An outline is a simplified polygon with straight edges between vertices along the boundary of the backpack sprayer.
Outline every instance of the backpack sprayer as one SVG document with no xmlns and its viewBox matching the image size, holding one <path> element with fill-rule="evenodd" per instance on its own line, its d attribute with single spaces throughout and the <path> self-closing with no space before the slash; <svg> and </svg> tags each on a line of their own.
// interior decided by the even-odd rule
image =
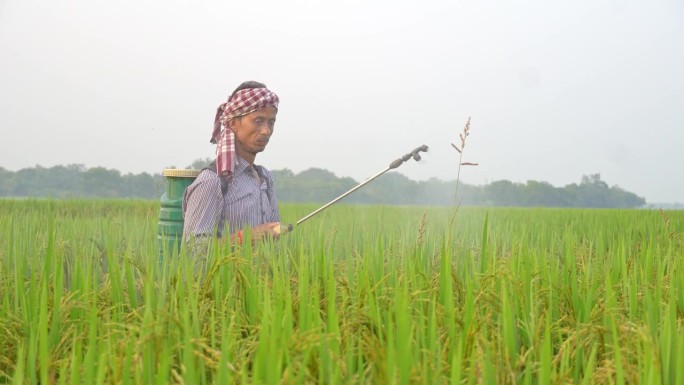
<svg viewBox="0 0 684 385">
<path fill-rule="evenodd" d="M 296 225 L 299 225 L 345 197 L 372 181 L 391 169 L 395 169 L 397 168 L 407 161 L 412 158 L 416 161 L 420 161 L 421 157 L 420 152 L 428 152 L 428 145 L 423 145 L 415 149 L 390 163 L 390 165 L 384 169 L 346 192 L 318 209 L 305 216 L 296 222 Z M 289 232 L 294 229 L 294 224 L 281 225 L 274 228 L 276 233 L 281 234 Z"/>
</svg>

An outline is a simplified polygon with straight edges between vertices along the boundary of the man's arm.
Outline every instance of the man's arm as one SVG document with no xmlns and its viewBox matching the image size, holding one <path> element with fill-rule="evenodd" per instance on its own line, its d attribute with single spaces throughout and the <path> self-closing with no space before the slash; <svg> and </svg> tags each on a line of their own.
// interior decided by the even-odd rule
<svg viewBox="0 0 684 385">
<path fill-rule="evenodd" d="M 223 230 L 219 228 L 224 207 L 224 202 L 221 190 L 221 182 L 218 176 L 210 171 L 205 170 L 198 177 L 184 192 L 183 201 L 183 205 L 184 227 L 183 231 L 185 239 L 207 236 L 216 236 L 218 231 Z"/>
</svg>

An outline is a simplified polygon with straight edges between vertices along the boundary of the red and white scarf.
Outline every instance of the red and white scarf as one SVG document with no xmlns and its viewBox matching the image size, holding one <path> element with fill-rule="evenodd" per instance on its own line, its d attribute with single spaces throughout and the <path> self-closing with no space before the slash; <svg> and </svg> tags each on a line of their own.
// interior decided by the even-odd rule
<svg viewBox="0 0 684 385">
<path fill-rule="evenodd" d="M 228 122 L 233 119 L 270 106 L 278 108 L 279 99 L 277 95 L 271 91 L 265 88 L 248 88 L 236 92 L 227 102 L 220 105 L 217 110 L 212 134 L 211 143 L 217 143 L 216 154 L 216 159 L 217 173 L 222 176 L 229 176 L 233 172 L 236 163 L 235 138 L 233 131 L 229 127 Z"/>
</svg>

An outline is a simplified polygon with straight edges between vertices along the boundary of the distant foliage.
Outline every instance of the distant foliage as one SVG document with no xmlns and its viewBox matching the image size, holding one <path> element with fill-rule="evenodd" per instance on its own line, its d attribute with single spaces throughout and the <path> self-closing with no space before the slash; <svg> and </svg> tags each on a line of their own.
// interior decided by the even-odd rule
<svg viewBox="0 0 684 385">
<path fill-rule="evenodd" d="M 555 187 L 546 182 L 530 181 L 524 184 L 511 182 L 507 180 L 497 181 L 481 186 L 460 183 L 457 200 L 463 205 L 474 206 L 545 207 L 635 208 L 644 206 L 646 202 L 644 198 L 640 197 L 617 186 L 610 187 L 600 179 L 600 173 L 583 177 L 580 184 L 571 184 L 564 187 Z M 347 203 L 358 203 L 400 205 L 433 205 L 448 206 L 453 204 L 456 181 L 444 181 L 434 178 L 424 181 L 413 181 L 401 174 L 389 172 L 363 187 L 344 199 Z M 335 178 L 326 170 L 310 169 L 297 174 L 287 170 L 273 171 L 280 201 L 322 203 L 333 199 L 357 185 L 357 182 L 349 178 Z"/>
<path fill-rule="evenodd" d="M 160 173 L 152 175 L 147 173 L 135 174 L 130 173 L 122 175 L 118 170 L 97 167 L 86 169 L 83 165 L 74 164 L 65 166 L 56 166 L 49 168 L 45 168 L 38 165 L 33 168 L 28 168 L 13 172 L 0 168 L 0 196 L 11 197 L 40 197 L 63 198 L 134 198 L 159 199 L 165 190 L 165 183 Z"/>
<path fill-rule="evenodd" d="M 91 198 L 132 198 L 159 199 L 165 190 L 165 182 L 161 174 L 122 174 L 117 170 L 98 167 L 86 169 L 82 164 L 46 168 L 38 166 L 13 172 L 0 167 L 0 196 L 14 197 Z M 583 176 L 580 183 L 557 188 L 544 181 L 528 181 L 524 184 L 503 180 L 480 186 L 464 184 L 459 185 L 457 200 L 463 205 L 480 206 L 557 207 L 625 208 L 643 207 L 646 203 L 645 199 L 616 186 L 610 186 L 600 178 L 600 174 Z M 353 203 L 399 205 L 431 205 L 448 206 L 454 204 L 455 181 L 445 181 L 434 178 L 424 181 L 413 181 L 399 173 L 389 172 L 344 198 L 344 202 Z M 272 170 L 276 183 L 276 189 L 280 202 L 307 203 L 327 203 L 360 183 L 350 178 L 339 178 L 329 171 L 317 168 L 312 168 L 296 174 L 287 169 Z M 209 163 L 210 159 L 195 161 L 189 168 L 198 169 Z"/>
</svg>

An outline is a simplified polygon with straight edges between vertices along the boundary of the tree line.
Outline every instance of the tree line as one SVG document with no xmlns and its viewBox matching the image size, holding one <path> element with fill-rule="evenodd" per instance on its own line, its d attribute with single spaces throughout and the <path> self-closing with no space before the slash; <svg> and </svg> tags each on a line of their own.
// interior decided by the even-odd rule
<svg viewBox="0 0 684 385">
<path fill-rule="evenodd" d="M 529 181 L 522 183 L 500 180 L 483 185 L 457 184 L 455 180 L 446 181 L 435 178 L 424 181 L 415 181 L 395 172 L 388 172 L 345 198 L 343 202 L 352 203 L 398 205 L 450 205 L 487 206 L 622 208 L 643 207 L 646 203 L 644 198 L 616 186 L 610 186 L 597 174 L 583 176 L 580 182 L 558 187 L 543 181 Z M 23 169 L 13 172 L 0 167 L 0 196 L 9 197 L 96 198 L 123 198 L 160 199 L 165 190 L 165 180 L 161 174 L 123 174 L 118 170 L 99 167 L 87 168 L 82 165 L 69 165 L 46 168 L 39 166 Z M 273 171 L 278 198 L 282 202 L 325 203 L 337 197 L 360 183 L 348 177 L 338 177 L 327 169 L 311 168 L 297 174 L 287 169 Z M 199 160 L 187 167 L 196 169 L 207 163 L 203 160 Z"/>
</svg>

